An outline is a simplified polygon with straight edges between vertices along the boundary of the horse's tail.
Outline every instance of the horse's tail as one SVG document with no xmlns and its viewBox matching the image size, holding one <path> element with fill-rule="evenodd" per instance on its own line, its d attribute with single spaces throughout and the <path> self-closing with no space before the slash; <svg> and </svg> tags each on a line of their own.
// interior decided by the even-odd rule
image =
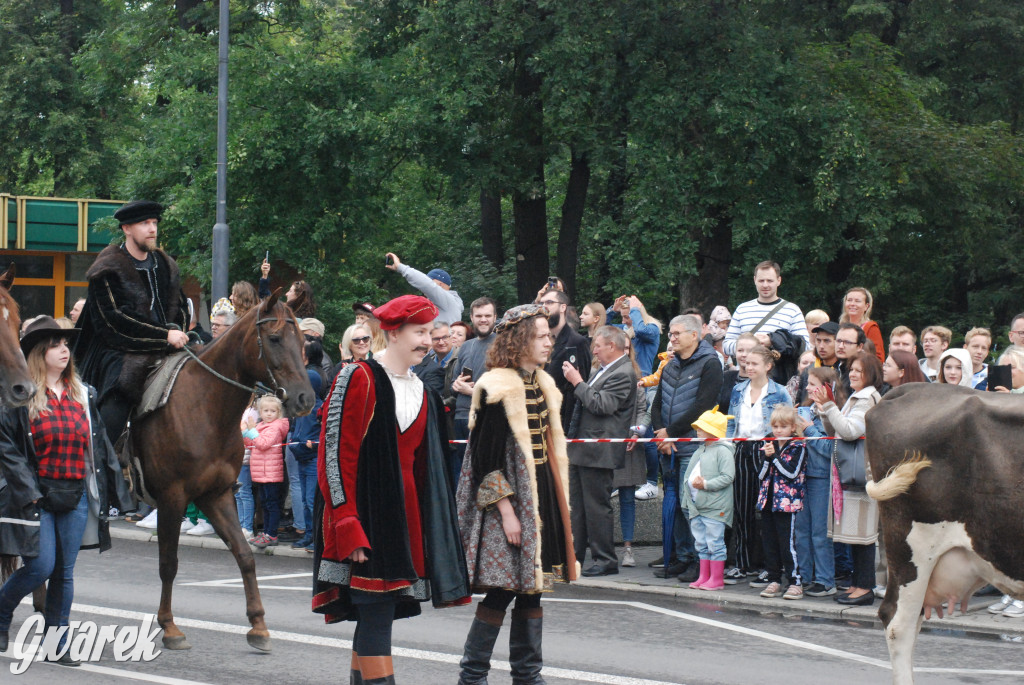
<svg viewBox="0 0 1024 685">
<path fill-rule="evenodd" d="M 932 466 L 932 461 L 920 453 L 915 453 L 890 469 L 884 478 L 879 481 L 868 481 L 866 485 L 867 495 L 878 501 L 887 501 L 907 492 L 910 487 L 916 482 L 919 472 L 924 469 Z"/>
<path fill-rule="evenodd" d="M 0 555 L 0 583 L 6 582 L 6 581 L 14 572 L 17 569 L 19 556 L 9 555 Z"/>
</svg>

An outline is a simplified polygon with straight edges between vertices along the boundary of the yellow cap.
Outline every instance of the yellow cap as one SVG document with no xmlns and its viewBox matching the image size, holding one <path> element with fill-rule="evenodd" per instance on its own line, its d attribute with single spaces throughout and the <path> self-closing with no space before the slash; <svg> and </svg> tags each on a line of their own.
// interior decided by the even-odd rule
<svg viewBox="0 0 1024 685">
<path fill-rule="evenodd" d="M 727 430 L 727 421 L 736 417 L 729 415 L 725 415 L 718 411 L 717 404 L 712 410 L 706 411 L 691 426 L 702 430 L 718 438 L 725 438 Z"/>
</svg>

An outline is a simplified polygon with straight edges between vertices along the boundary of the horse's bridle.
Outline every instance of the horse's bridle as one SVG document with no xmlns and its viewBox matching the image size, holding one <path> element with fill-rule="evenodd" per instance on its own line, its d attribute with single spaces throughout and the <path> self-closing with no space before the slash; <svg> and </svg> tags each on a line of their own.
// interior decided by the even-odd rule
<svg viewBox="0 0 1024 685">
<path fill-rule="evenodd" d="M 263 360 L 269 378 L 274 387 L 271 388 L 258 381 L 255 386 L 250 387 L 225 376 L 205 363 L 187 346 L 183 348 L 186 353 L 204 369 L 217 378 L 228 384 L 256 395 L 264 395 L 271 394 L 275 396 L 283 403 L 287 401 L 288 395 L 287 390 L 279 385 L 274 375 L 268 358 L 264 355 L 262 331 L 261 326 L 266 323 L 276 323 L 280 320 L 276 318 L 261 318 L 256 321 L 257 342 L 259 351 L 258 358 Z M 283 322 L 295 325 L 294 319 L 287 319 Z"/>
</svg>

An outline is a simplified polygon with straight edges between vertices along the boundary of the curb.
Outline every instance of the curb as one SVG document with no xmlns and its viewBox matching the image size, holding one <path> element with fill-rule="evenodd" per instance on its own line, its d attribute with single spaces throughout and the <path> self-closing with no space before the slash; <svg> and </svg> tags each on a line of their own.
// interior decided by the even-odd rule
<svg viewBox="0 0 1024 685">
<path fill-rule="evenodd" d="M 109 529 L 111 538 L 152 543 L 158 542 L 158 537 L 155 530 L 141 529 L 131 524 L 111 525 Z M 179 546 L 195 547 L 229 552 L 228 547 L 217 535 L 199 536 L 192 536 L 182 533 L 179 538 Z M 269 546 L 261 550 L 250 545 L 254 555 L 278 556 L 302 558 L 312 561 L 313 555 L 303 549 L 293 549 L 290 541 L 274 546 Z"/>
<path fill-rule="evenodd" d="M 834 602 L 811 598 L 793 601 L 761 598 L 756 591 L 745 592 L 742 585 L 729 586 L 726 591 L 707 591 L 691 589 L 681 584 L 648 584 L 634 577 L 611 580 L 603 578 L 582 578 L 572 583 L 577 587 L 617 591 L 626 593 L 680 598 L 699 601 L 713 606 L 756 611 L 763 615 L 776 615 L 782 618 L 819 618 L 878 623 L 878 604 L 866 607 L 845 607 Z M 960 613 L 941 619 L 935 617 L 922 623 L 922 630 L 937 631 L 961 631 L 1024 638 L 1024 620 L 1014 619 L 988 614 L 984 609 L 995 599 L 991 597 L 975 597 L 966 615 Z M 155 532 L 123 522 L 119 525 L 110 525 L 111 538 L 151 543 L 156 543 L 158 539 Z M 179 546 L 197 547 L 228 552 L 227 545 L 216 536 L 190 536 L 183 533 L 179 539 Z M 303 549 L 292 549 L 289 542 L 261 550 L 253 548 L 253 555 L 292 557 L 312 560 L 312 556 Z"/>
</svg>

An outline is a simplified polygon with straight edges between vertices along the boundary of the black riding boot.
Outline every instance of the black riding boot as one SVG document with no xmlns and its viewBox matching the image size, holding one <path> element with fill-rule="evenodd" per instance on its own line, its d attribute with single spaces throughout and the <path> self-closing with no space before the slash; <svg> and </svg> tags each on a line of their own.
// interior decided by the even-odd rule
<svg viewBox="0 0 1024 685">
<path fill-rule="evenodd" d="M 487 678 L 490 667 L 490 659 L 506 613 L 479 604 L 465 644 L 463 657 L 460 663 L 461 671 L 458 685 L 487 685 Z"/>
<path fill-rule="evenodd" d="M 543 665 L 542 652 L 542 640 L 543 608 L 532 608 L 530 609 L 514 609 L 511 618 L 510 651 L 510 660 L 513 685 L 547 685 L 540 674 Z"/>
</svg>

